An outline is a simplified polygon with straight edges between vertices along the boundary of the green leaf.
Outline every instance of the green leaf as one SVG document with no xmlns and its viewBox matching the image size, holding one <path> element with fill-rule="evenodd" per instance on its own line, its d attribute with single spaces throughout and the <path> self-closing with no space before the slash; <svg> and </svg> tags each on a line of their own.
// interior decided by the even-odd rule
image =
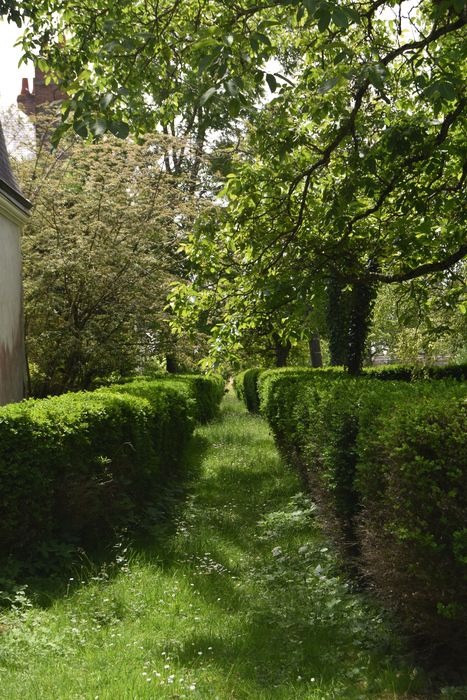
<svg viewBox="0 0 467 700">
<path fill-rule="evenodd" d="M 229 101 L 228 105 L 228 109 L 229 115 L 233 118 L 237 118 L 240 112 L 241 107 L 241 103 L 238 99 L 234 99 Z"/>
<path fill-rule="evenodd" d="M 349 19 L 348 15 L 343 8 L 337 6 L 333 8 L 332 15 L 333 22 L 338 26 L 342 28 L 347 28 L 349 24 Z"/>
<path fill-rule="evenodd" d="M 384 82 L 387 77 L 387 70 L 383 64 L 377 64 L 368 68 L 368 78 L 371 84 L 375 86 L 379 90 L 384 90 Z"/>
<path fill-rule="evenodd" d="M 70 123 L 61 123 L 54 132 L 51 138 L 51 144 L 53 148 L 56 148 L 63 136 L 71 127 Z"/>
<path fill-rule="evenodd" d="M 239 92 L 239 88 L 236 81 L 233 79 L 229 79 L 227 82 L 227 87 L 228 91 L 231 95 L 235 97 L 237 96 Z"/>
<path fill-rule="evenodd" d="M 95 122 L 91 125 L 91 131 L 94 135 L 98 137 L 101 136 L 106 133 L 107 129 L 107 123 L 106 119 L 102 118 L 97 118 Z"/>
<path fill-rule="evenodd" d="M 266 81 L 268 85 L 270 90 L 274 93 L 277 89 L 278 85 L 276 78 L 273 74 L 266 74 Z"/>
<path fill-rule="evenodd" d="M 203 105 L 207 103 L 217 91 L 217 87 L 212 87 L 210 88 L 204 92 L 200 99 L 200 105 Z"/>
<path fill-rule="evenodd" d="M 334 65 L 337 65 L 349 57 L 347 56 L 349 55 L 347 50 L 342 50 L 335 56 L 333 61 Z"/>
<path fill-rule="evenodd" d="M 122 121 L 114 121 L 109 123 L 108 127 L 111 132 L 112 133 L 119 138 L 124 139 L 128 137 L 130 129 L 128 124 Z"/>
<path fill-rule="evenodd" d="M 329 9 L 326 7 L 322 7 L 317 11 L 318 21 L 318 28 L 320 32 L 326 31 L 330 23 L 331 19 L 331 15 Z"/>
<path fill-rule="evenodd" d="M 270 47 L 272 46 L 271 42 L 268 36 L 260 32 L 257 32 L 256 34 L 258 41 L 267 45 Z"/>
<path fill-rule="evenodd" d="M 315 13 L 318 7 L 318 3 L 317 0 L 303 0 L 303 5 L 305 9 L 306 9 L 310 16 L 314 16 Z"/>
<path fill-rule="evenodd" d="M 212 63 L 214 59 L 213 55 L 211 54 L 206 54 L 202 56 L 201 57 L 198 63 L 198 74 L 201 75 Z"/>
<path fill-rule="evenodd" d="M 251 47 L 255 53 L 258 51 L 259 47 L 259 42 L 255 34 L 252 34 L 249 39 Z"/>
<path fill-rule="evenodd" d="M 351 22 L 358 24 L 362 23 L 361 22 L 361 18 L 360 14 L 355 8 L 351 7 L 347 7 L 346 6 L 345 11 L 349 18 Z"/>
<path fill-rule="evenodd" d="M 85 139 L 88 135 L 88 127 L 86 122 L 84 121 L 77 121 L 73 123 L 73 128 L 76 134 Z"/>
<path fill-rule="evenodd" d="M 107 109 L 113 100 L 114 99 L 114 95 L 112 93 L 108 92 L 101 98 L 100 103 L 100 104 L 103 109 Z"/>
<path fill-rule="evenodd" d="M 439 96 L 444 101 L 451 101 L 456 99 L 456 91 L 452 83 L 448 81 L 444 80 L 437 80 L 427 87 L 425 91 L 425 95 L 429 97 L 434 97 Z"/>
<path fill-rule="evenodd" d="M 218 40 L 212 37 L 206 37 L 193 44 L 192 49 L 197 50 L 205 50 L 209 48 L 216 47 L 219 45 Z"/>
<path fill-rule="evenodd" d="M 339 81 L 339 77 L 334 77 L 324 81 L 318 88 L 317 90 L 318 94 L 324 94 L 331 90 Z"/>
</svg>

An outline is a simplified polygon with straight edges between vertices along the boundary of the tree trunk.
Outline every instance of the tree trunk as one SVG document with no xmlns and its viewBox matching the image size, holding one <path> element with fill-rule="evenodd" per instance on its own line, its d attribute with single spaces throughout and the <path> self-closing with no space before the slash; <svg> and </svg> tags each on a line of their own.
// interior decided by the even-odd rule
<svg viewBox="0 0 467 700">
<path fill-rule="evenodd" d="M 350 375 L 357 376 L 361 373 L 364 357 L 366 341 L 371 321 L 371 316 L 377 289 L 376 285 L 366 280 L 361 280 L 353 283 L 351 290 L 344 290 L 345 284 L 340 280 L 335 278 L 330 280 L 327 290 L 328 298 L 327 320 L 329 329 L 331 365 L 342 365 L 346 367 Z M 367 270 L 375 271 L 377 265 L 370 263 Z"/>
<path fill-rule="evenodd" d="M 358 376 L 361 372 L 363 365 L 366 342 L 371 322 L 371 318 L 374 302 L 376 295 L 376 286 L 366 281 L 355 282 L 352 288 L 352 299 L 348 330 L 348 353 L 346 365 L 348 369 L 349 374 L 353 376 Z"/>
<path fill-rule="evenodd" d="M 312 337 L 309 341 L 309 346 L 311 366 L 314 368 L 321 368 L 323 364 L 322 359 L 320 337 L 318 332 L 314 332 Z"/>
<path fill-rule="evenodd" d="M 166 357 L 166 368 L 168 373 L 172 374 L 176 374 L 178 370 L 178 367 L 176 357 L 174 354 L 167 354 Z"/>
<path fill-rule="evenodd" d="M 291 348 L 291 344 L 288 339 L 284 344 L 278 334 L 274 334 L 273 339 L 274 337 L 275 349 L 274 347 L 275 355 L 275 359 L 276 367 L 283 367 L 287 366 L 287 362 L 288 358 Z"/>
<path fill-rule="evenodd" d="M 329 281 L 327 288 L 327 322 L 329 337 L 330 365 L 335 366 L 343 366 L 347 364 L 348 350 L 348 337 L 350 302 L 349 294 L 344 291 L 344 284 L 335 277 Z"/>
</svg>

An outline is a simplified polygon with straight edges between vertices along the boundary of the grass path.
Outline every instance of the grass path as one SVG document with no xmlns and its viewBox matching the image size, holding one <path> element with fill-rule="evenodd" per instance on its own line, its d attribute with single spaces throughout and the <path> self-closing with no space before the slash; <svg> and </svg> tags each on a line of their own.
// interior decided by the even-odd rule
<svg viewBox="0 0 467 700">
<path fill-rule="evenodd" d="M 30 700 L 183 698 L 233 700 L 400 698 L 418 682 L 413 671 L 396 662 L 395 641 L 376 610 L 367 607 L 336 575 L 334 562 L 314 523 L 313 508 L 303 496 L 296 476 L 282 465 L 263 419 L 247 415 L 238 401 L 229 394 L 223 403 L 222 419 L 198 430 L 195 445 L 201 466 L 190 487 L 190 494 L 173 527 L 160 531 L 151 547 L 134 553 L 121 546 L 113 568 L 105 567 L 84 583 L 70 579 L 67 594 L 53 600 L 47 608 L 36 606 L 20 590 L 13 610 L 4 616 L 0 628 L 0 698 Z"/>
</svg>

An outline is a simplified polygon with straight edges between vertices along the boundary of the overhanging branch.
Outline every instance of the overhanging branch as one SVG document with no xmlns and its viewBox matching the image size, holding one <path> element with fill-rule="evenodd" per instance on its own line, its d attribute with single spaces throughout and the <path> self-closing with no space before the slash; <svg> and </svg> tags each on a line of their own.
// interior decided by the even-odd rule
<svg viewBox="0 0 467 700">
<path fill-rule="evenodd" d="M 410 270 L 391 275 L 378 273 L 368 275 L 367 279 L 387 283 L 398 283 L 407 281 L 418 278 L 431 273 L 440 272 L 447 270 L 462 260 L 467 256 L 467 245 L 461 245 L 459 249 L 450 255 L 443 259 L 435 262 L 424 264 Z"/>
</svg>

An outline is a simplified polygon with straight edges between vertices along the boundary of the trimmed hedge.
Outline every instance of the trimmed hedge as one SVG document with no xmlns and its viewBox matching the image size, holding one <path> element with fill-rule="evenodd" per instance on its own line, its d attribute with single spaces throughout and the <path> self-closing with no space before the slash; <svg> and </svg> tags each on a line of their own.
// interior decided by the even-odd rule
<svg viewBox="0 0 467 700">
<path fill-rule="evenodd" d="M 235 376 L 234 381 L 234 386 L 237 396 L 245 405 L 250 413 L 259 413 L 259 399 L 257 381 L 260 374 L 263 370 L 260 368 L 250 368 Z"/>
<path fill-rule="evenodd" d="M 256 368 L 247 369 L 234 377 L 234 385 L 237 396 L 246 406 L 249 411 L 255 413 L 259 412 L 261 400 L 259 387 L 261 383 L 260 377 L 265 372 L 278 372 L 293 376 L 310 377 L 326 376 L 335 378 L 345 373 L 342 367 L 329 367 L 316 369 L 308 367 L 286 367 L 279 370 L 267 370 Z M 373 378 L 390 381 L 400 380 L 409 382 L 424 379 L 455 379 L 460 381 L 467 380 L 467 363 L 457 365 L 437 366 L 419 366 L 389 365 L 377 367 L 365 368 L 362 377 Z"/>
<path fill-rule="evenodd" d="M 0 522 L 0 563 L 4 566 L 14 561 L 24 568 L 48 567 L 48 558 L 55 549 L 82 546 L 87 548 L 105 540 L 118 528 L 141 522 L 146 508 L 156 501 L 163 485 L 173 479 L 183 466 L 183 454 L 197 418 L 205 418 L 214 405 L 214 397 L 220 398 L 219 380 L 203 378 L 201 383 L 179 378 L 175 381 L 139 379 L 90 392 L 81 392 L 9 405 L 0 409 L 0 494 L 2 518 Z M 211 399 L 198 407 L 197 393 Z"/>
<path fill-rule="evenodd" d="M 419 382 L 402 388 L 389 386 L 367 394 L 362 401 L 358 411 L 357 466 L 355 489 L 360 502 L 360 512 L 356 520 L 363 567 L 374 583 L 379 594 L 399 613 L 413 632 L 447 650 L 455 658 L 464 658 L 467 639 L 467 388 L 450 382 Z"/>
<path fill-rule="evenodd" d="M 213 419 L 218 415 L 220 402 L 224 395 L 225 383 L 224 379 L 219 375 L 178 375 L 174 374 L 166 378 L 164 377 L 162 381 L 175 382 L 186 384 L 194 402 L 195 419 L 201 423 L 205 423 Z"/>
<path fill-rule="evenodd" d="M 378 379 L 394 381 L 394 380 L 411 381 L 422 379 L 455 379 L 460 381 L 467 380 L 467 363 L 462 364 L 441 366 L 416 366 L 390 365 L 367 368 L 363 371 L 365 376 L 378 378 Z"/>
<path fill-rule="evenodd" d="M 465 383 L 455 381 L 377 382 L 367 378 L 353 379 L 342 374 L 273 370 L 262 374 L 259 380 L 262 412 L 267 418 L 281 450 L 290 463 L 298 467 L 317 501 L 328 529 L 344 551 L 369 579 L 382 599 L 399 613 L 411 632 L 440 649 L 460 655 L 467 641 L 467 471 L 467 392 Z"/>
</svg>

